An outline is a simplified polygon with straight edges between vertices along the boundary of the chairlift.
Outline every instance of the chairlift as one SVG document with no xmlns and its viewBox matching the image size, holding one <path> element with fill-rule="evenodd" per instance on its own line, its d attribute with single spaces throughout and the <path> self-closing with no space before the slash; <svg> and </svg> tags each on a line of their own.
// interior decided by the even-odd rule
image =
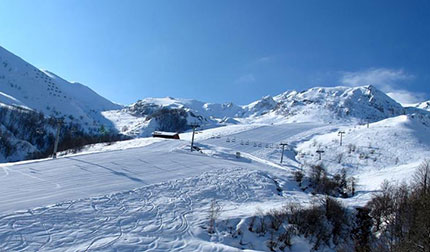
<svg viewBox="0 0 430 252">
<path fill-rule="evenodd" d="M 236 142 L 236 138 L 233 138 L 232 141 L 234 144 Z"/>
<path fill-rule="evenodd" d="M 259 142 L 258 147 L 262 147 L 262 144 L 260 143 Z"/>
<path fill-rule="evenodd" d="M 228 138 L 227 137 L 226 142 L 230 142 L 230 138 Z"/>
<path fill-rule="evenodd" d="M 249 145 L 249 141 L 248 139 L 245 143 L 245 145 Z"/>
<path fill-rule="evenodd" d="M 244 143 L 242 139 L 240 143 L 242 145 L 244 145 Z"/>
<path fill-rule="evenodd" d="M 257 147 L 257 143 L 255 142 L 254 141 L 253 147 Z"/>
</svg>

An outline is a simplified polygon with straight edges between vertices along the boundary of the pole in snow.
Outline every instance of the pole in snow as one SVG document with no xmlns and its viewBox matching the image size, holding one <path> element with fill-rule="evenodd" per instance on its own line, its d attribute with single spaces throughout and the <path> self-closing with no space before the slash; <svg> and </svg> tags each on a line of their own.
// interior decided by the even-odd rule
<svg viewBox="0 0 430 252">
<path fill-rule="evenodd" d="M 57 128 L 56 137 L 54 145 L 53 158 L 54 160 L 57 156 L 57 153 L 59 141 L 59 139 L 61 128 L 61 121 L 60 119 L 57 123 Z"/>
<path fill-rule="evenodd" d="M 339 137 L 340 135 L 340 146 L 342 146 L 342 138 L 344 133 L 345 135 L 345 132 L 343 131 L 339 131 L 338 134 Z"/>
<path fill-rule="evenodd" d="M 193 125 L 189 125 L 193 128 L 193 131 L 191 145 L 191 152 L 192 152 L 194 147 L 194 143 L 195 129 L 200 126 L 196 124 L 191 124 Z"/>
<path fill-rule="evenodd" d="M 284 154 L 285 146 L 288 146 L 288 144 L 284 143 L 280 143 L 280 144 L 282 147 L 281 161 L 280 162 L 282 165 L 283 159 Z"/>
</svg>

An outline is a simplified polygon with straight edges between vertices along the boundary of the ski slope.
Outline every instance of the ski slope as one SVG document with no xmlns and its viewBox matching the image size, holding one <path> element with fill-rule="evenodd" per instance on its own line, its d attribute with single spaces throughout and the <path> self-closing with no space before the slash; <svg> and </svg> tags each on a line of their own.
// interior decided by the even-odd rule
<svg viewBox="0 0 430 252">
<path fill-rule="evenodd" d="M 67 155 L 54 160 L 43 160 L 2 165 L 0 179 L 4 191 L 0 196 L 0 250 L 13 251 L 19 250 L 34 251 L 40 250 L 49 251 L 123 250 L 130 251 L 138 250 L 169 251 L 236 251 L 234 247 L 222 244 L 223 234 L 209 237 L 206 230 L 208 207 L 213 199 L 223 208 L 223 218 L 251 215 L 259 209 L 267 209 L 281 205 L 288 201 L 306 202 L 309 198 L 290 180 L 291 176 L 290 169 L 262 160 L 249 154 L 237 159 L 233 150 L 218 146 L 209 146 L 202 152 L 189 152 L 189 141 L 143 139 L 121 142 L 106 146 L 111 151 L 95 152 L 91 151 L 100 151 L 101 145 L 87 149 L 87 154 Z M 206 155 L 209 150 L 213 155 Z M 231 131 L 226 126 L 224 130 Z"/>
<path fill-rule="evenodd" d="M 306 202 L 307 197 L 295 184 L 290 182 L 291 173 L 268 162 L 260 162 L 258 158 L 236 158 L 233 152 L 221 147 L 210 147 L 212 152 L 219 155 L 208 155 L 198 152 L 189 152 L 189 141 L 167 140 L 157 140 L 149 144 L 152 140 L 141 141 L 131 140 L 127 144 L 121 143 L 110 145 L 111 151 L 66 156 L 53 160 L 42 160 L 35 162 L 23 162 L 16 164 L 5 164 L 1 166 L 0 182 L 3 186 L 0 209 L 0 250 L 11 251 L 21 250 L 32 251 L 85 251 L 89 250 L 112 251 L 118 250 L 135 251 L 151 250 L 156 251 L 237 251 L 233 246 L 222 245 L 223 235 L 209 237 L 206 230 L 208 206 L 213 199 L 223 208 L 224 217 L 253 214 L 259 209 L 282 205 L 286 200 Z"/>
<path fill-rule="evenodd" d="M 43 160 L 0 165 L 0 181 L 3 190 L 0 196 L 0 251 L 236 251 L 240 249 L 251 251 L 269 250 L 264 244 L 265 238 L 254 240 L 245 240 L 245 246 L 225 230 L 218 230 L 210 236 L 207 231 L 210 202 L 215 202 L 220 209 L 217 223 L 226 228 L 240 228 L 240 224 L 231 227 L 229 220 L 239 223 L 253 215 L 281 207 L 289 202 L 307 205 L 317 200 L 319 196 L 303 192 L 294 180 L 292 173 L 297 170 L 303 161 L 310 162 L 316 158 L 309 153 L 302 157 L 304 150 L 313 150 L 315 141 L 330 150 L 324 158 L 326 162 L 348 149 L 338 148 L 333 139 L 339 129 L 346 130 L 345 143 L 354 138 L 358 145 L 365 145 L 370 131 L 364 126 L 306 123 L 294 123 L 281 125 L 243 124 L 198 131 L 195 139 L 202 152 L 190 152 L 189 147 L 190 132 L 181 134 L 181 140 L 170 140 L 149 138 L 135 139 L 109 145 L 101 144 L 90 146 L 81 153 L 63 156 L 55 160 Z M 374 139 L 384 139 L 387 144 L 376 145 L 381 162 L 390 156 L 395 138 L 393 134 L 404 135 L 403 144 L 410 142 L 410 153 L 422 151 L 421 147 L 427 147 L 428 138 L 417 134 L 426 129 L 419 121 L 407 116 L 402 116 L 369 125 Z M 390 166 L 371 169 L 371 161 L 363 170 L 354 170 L 359 179 L 356 197 L 340 200 L 347 206 L 364 205 L 384 178 L 408 176 L 419 162 L 404 158 L 399 166 Z M 285 164 L 279 165 L 281 150 L 275 147 L 280 142 L 287 142 L 290 146 L 284 155 Z M 307 246 L 304 238 L 293 243 L 291 251 L 300 251 Z M 242 153 L 240 158 L 236 158 L 236 152 Z M 396 129 L 384 134 L 391 127 Z M 340 168 L 332 162 L 332 168 Z M 414 141 L 422 141 L 421 146 Z"/>
<path fill-rule="evenodd" d="M 273 163 L 279 163 L 280 161 L 282 150 L 280 143 L 286 143 L 289 145 L 285 148 L 283 165 L 297 166 L 300 164 L 294 160 L 296 155 L 295 150 L 297 144 L 323 132 L 331 132 L 338 129 L 341 125 L 326 125 L 319 123 L 286 123 L 288 124 L 271 125 L 264 124 L 234 125 L 207 130 L 198 133 L 195 137 L 198 142 L 196 145 L 202 147 L 205 152 L 209 155 L 214 146 L 222 147 L 233 152 L 239 151 L 244 155 L 250 154 L 255 158 Z M 182 139 L 191 139 L 191 133 L 180 134 Z"/>
<path fill-rule="evenodd" d="M 182 141 L 165 140 L 145 147 L 66 157 L 50 160 L 13 165 L 4 165 L 0 167 L 2 173 L 0 179 L 3 189 L 0 199 L 0 211 L 7 212 L 49 205 L 66 200 L 71 200 L 129 190 L 143 186 L 180 178 L 196 176 L 206 171 L 215 170 L 225 167 L 240 166 L 246 168 L 258 168 L 260 164 L 256 165 L 251 162 L 240 162 L 235 160 L 215 159 L 197 152 L 189 153 L 188 144 Z"/>
<path fill-rule="evenodd" d="M 206 232 L 208 207 L 212 199 L 216 199 L 223 212 L 231 214 L 240 212 L 242 215 L 253 214 L 258 208 L 280 206 L 284 200 L 302 200 L 292 192 L 284 195 L 279 195 L 276 186 L 271 178 L 265 173 L 261 171 L 230 167 L 209 171 L 195 177 L 159 183 L 120 193 L 61 203 L 46 207 L 11 213 L 0 218 L 0 250 L 9 251 L 144 251 L 237 251 L 236 247 L 223 245 L 224 234 L 220 233 L 210 237 Z"/>
</svg>

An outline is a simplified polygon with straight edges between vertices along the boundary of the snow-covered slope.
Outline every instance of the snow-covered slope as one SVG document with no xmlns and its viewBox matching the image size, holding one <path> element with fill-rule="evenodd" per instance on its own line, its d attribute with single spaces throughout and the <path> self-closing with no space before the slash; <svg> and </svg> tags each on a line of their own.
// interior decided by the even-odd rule
<svg viewBox="0 0 430 252">
<path fill-rule="evenodd" d="M 177 99 L 170 97 L 164 98 L 147 98 L 139 101 L 133 104 L 128 107 L 131 113 L 142 114 L 148 114 L 152 108 L 161 107 L 172 109 L 186 109 L 196 114 L 209 118 L 237 117 L 235 116 L 242 111 L 242 108 L 232 103 L 221 104 L 211 103 L 205 103 L 200 101 L 189 99 Z"/>
<path fill-rule="evenodd" d="M 312 88 L 301 92 L 293 91 L 288 91 L 274 97 L 268 96 L 244 106 L 239 106 L 231 103 L 221 104 L 207 103 L 191 99 L 159 98 L 146 98 L 123 108 L 100 96 L 92 90 L 82 84 L 69 82 L 48 71 L 42 71 L 4 49 L 0 46 L 0 103 L 27 108 L 42 112 L 48 116 L 62 116 L 81 124 L 86 128 L 91 127 L 96 128 L 103 124 L 109 127 L 114 126 L 117 130 L 133 136 L 148 136 L 152 130 L 163 128 L 175 131 L 183 131 L 188 129 L 187 125 L 191 123 L 197 123 L 206 127 L 211 127 L 242 122 L 276 123 L 293 122 L 312 122 L 316 120 L 320 122 L 351 121 L 372 122 L 408 113 L 401 105 L 373 86 L 353 87 L 324 87 Z M 421 103 L 416 108 L 428 109 L 428 103 Z M 176 125 L 171 120 L 182 121 Z"/>
<path fill-rule="evenodd" d="M 100 123 L 109 124 L 99 113 L 104 110 L 121 109 L 120 105 L 115 104 L 99 95 L 89 88 L 79 83 L 72 83 L 65 80 L 48 71 L 41 71 L 0 46 L 0 103 L 27 108 L 43 113 L 47 116 L 65 117 L 68 120 L 73 120 L 89 127 L 99 125 Z"/>
<path fill-rule="evenodd" d="M 413 107 L 419 108 L 425 110 L 430 111 L 430 101 L 426 101 L 413 105 Z"/>
<path fill-rule="evenodd" d="M 312 88 L 301 92 L 293 91 L 288 91 L 273 98 L 278 104 L 277 108 L 273 110 L 275 114 L 285 116 L 290 121 L 312 121 L 316 120 L 325 122 L 342 121 L 349 121 L 353 120 L 366 122 L 370 121 L 372 122 L 394 116 L 397 116 L 405 113 L 403 107 L 384 93 L 373 86 L 354 87 L 324 87 Z"/>
<path fill-rule="evenodd" d="M 237 116 L 244 110 L 240 107 L 231 103 L 221 104 L 205 103 L 200 101 L 188 99 L 178 99 L 167 97 L 165 98 L 146 98 L 130 105 L 121 110 L 115 110 L 103 112 L 104 116 L 113 122 L 115 126 L 121 133 L 133 136 L 149 136 L 155 130 L 175 131 L 182 132 L 190 128 L 189 124 L 198 124 L 205 128 L 238 123 L 238 122 L 232 118 Z"/>
<path fill-rule="evenodd" d="M 337 173 L 343 168 L 351 175 L 357 176 L 359 182 L 366 191 L 377 190 L 384 180 L 393 180 L 399 182 L 408 181 L 414 173 L 414 171 L 422 161 L 430 156 L 430 128 L 421 117 L 414 115 L 403 115 L 390 118 L 366 125 L 358 125 L 340 126 L 337 131 L 318 134 L 306 141 L 302 141 L 296 148 L 297 154 L 296 158 L 300 163 L 309 165 L 321 163 L 332 174 Z M 344 131 L 342 142 L 342 146 L 340 146 L 340 138 L 338 131 Z M 321 161 L 320 161 L 316 150 L 323 150 Z M 360 200 L 364 203 L 369 199 L 370 194 Z"/>
<path fill-rule="evenodd" d="M 177 99 L 169 97 L 163 98 L 146 98 L 126 107 L 120 111 L 109 111 L 103 113 L 105 117 L 114 122 L 118 130 L 128 135 L 147 136 L 153 131 L 161 127 L 163 123 L 177 116 L 177 121 L 182 120 L 187 124 L 196 123 L 205 127 L 210 127 L 241 123 L 252 123 L 273 124 L 296 122 L 304 122 L 339 123 L 347 121 L 352 122 L 373 122 L 387 118 L 408 113 L 401 105 L 373 86 L 365 86 L 361 87 L 336 87 L 314 88 L 302 92 L 288 91 L 274 97 L 268 96 L 244 106 L 235 105 L 231 103 L 221 104 L 204 103 L 200 101 L 188 99 Z M 183 131 L 188 128 L 183 125 L 170 125 L 173 131 Z M 160 116 L 154 120 L 155 115 Z"/>
<path fill-rule="evenodd" d="M 372 123 L 368 126 L 300 123 L 277 125 L 231 125 L 197 132 L 196 143 L 203 152 L 189 152 L 189 133 L 181 134 L 181 138 L 187 140 L 135 139 L 106 146 L 98 145 L 86 150 L 87 154 L 61 157 L 56 160 L 45 160 L 0 165 L 0 181 L 5 191 L 0 197 L 3 203 L 0 207 L 0 249 L 8 251 L 23 250 L 65 251 L 98 250 L 110 251 L 123 250 L 184 251 L 236 251 L 241 248 L 250 251 L 270 251 L 266 243 L 270 236 L 234 236 L 228 228 L 240 228 L 244 233 L 248 229 L 250 218 L 273 209 L 281 209 L 285 203 L 308 205 L 318 200 L 318 196 L 302 191 L 291 175 L 300 168 L 299 162 L 318 162 L 313 150 L 324 148 L 323 162 L 330 172 L 345 167 L 358 178 L 357 195 L 348 199 L 339 199 L 347 206 L 363 206 L 384 179 L 407 179 L 422 159 L 429 155 L 430 129 L 420 119 L 411 115 L 404 115 Z M 213 201 L 219 208 L 215 234 L 208 234 L 208 218 Z M 304 237 L 294 237 L 292 241 L 291 251 L 309 251 L 312 243 Z M 300 153 L 295 157 L 294 150 L 286 152 L 283 165 L 278 164 L 281 152 L 277 145 L 280 141 L 287 142 Z M 345 131 L 343 147 L 337 141 L 337 127 Z M 341 163 L 336 162 L 339 153 L 344 155 Z M 355 149 L 349 153 L 351 143 L 356 144 Z M 240 158 L 235 156 L 239 150 Z"/>
</svg>

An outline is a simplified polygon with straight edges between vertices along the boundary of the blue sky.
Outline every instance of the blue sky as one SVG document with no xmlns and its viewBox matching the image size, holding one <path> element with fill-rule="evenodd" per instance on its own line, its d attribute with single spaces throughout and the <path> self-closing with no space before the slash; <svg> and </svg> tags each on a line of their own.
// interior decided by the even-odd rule
<svg viewBox="0 0 430 252">
<path fill-rule="evenodd" d="M 68 80 L 84 83 L 102 95 L 116 102 L 127 104 L 146 97 L 163 97 L 167 96 L 197 99 L 212 102 L 231 102 L 246 104 L 265 95 L 274 95 L 290 89 L 302 90 L 313 86 L 358 85 L 373 84 L 403 102 L 412 102 L 430 98 L 430 1 L 422 0 L 397 1 L 353 0 L 324 1 L 290 0 L 219 0 L 215 1 L 203 0 L 90 0 L 0 0 L 0 45 L 38 67 L 49 70 Z"/>
</svg>

